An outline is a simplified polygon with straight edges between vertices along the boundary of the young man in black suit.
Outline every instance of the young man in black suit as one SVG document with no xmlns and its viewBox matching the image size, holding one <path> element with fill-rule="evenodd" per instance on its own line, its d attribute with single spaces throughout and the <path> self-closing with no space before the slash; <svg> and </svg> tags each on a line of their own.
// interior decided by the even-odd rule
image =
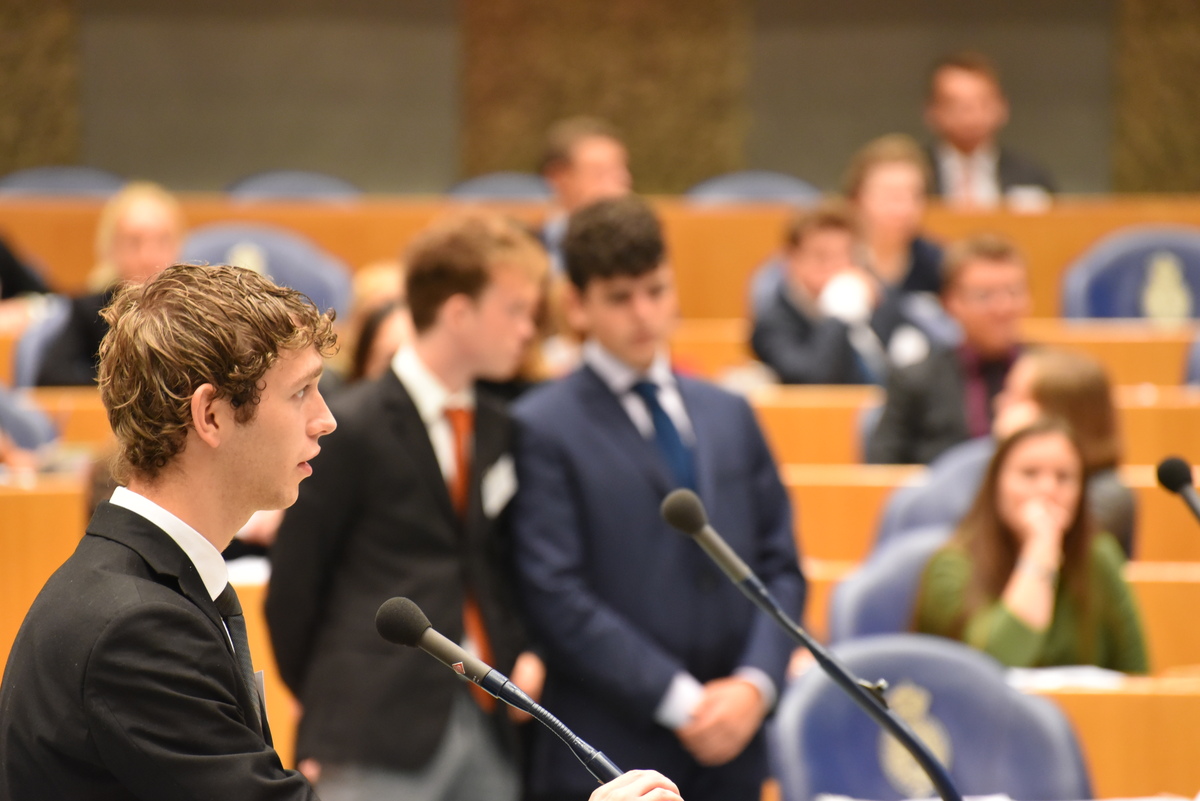
<svg viewBox="0 0 1200 801">
<path fill-rule="evenodd" d="M 260 798 L 315 798 L 302 776 L 284 770 L 273 748 L 253 673 L 242 618 L 220 553 L 254 511 L 292 504 L 321 438 L 336 426 L 315 385 L 334 340 L 329 319 L 298 294 L 244 269 L 173 266 L 148 283 L 122 291 L 104 314 L 111 328 L 100 349 L 100 390 L 120 447 L 119 487 L 110 501 L 100 505 L 75 553 L 50 579 L 31 608 L 13 646 L 0 693 L 0 797 L 7 799 Z"/>
<path fill-rule="evenodd" d="M 536 240 L 517 226 L 495 217 L 471 216 L 444 222 L 413 243 L 407 258 L 407 296 L 416 335 L 381 378 L 357 385 L 333 400 L 339 431 L 327 440 L 314 477 L 284 519 L 273 551 L 267 617 L 281 675 L 303 705 L 296 754 L 326 799 L 373 797 L 515 799 L 520 787 L 504 715 L 475 703 L 466 684 L 420 651 L 395 648 L 381 641 L 373 626 L 374 611 L 388 598 L 402 594 L 416 601 L 440 633 L 476 647 L 482 657 L 534 694 L 540 684 L 540 660 L 527 652 L 510 594 L 499 518 L 516 488 L 510 449 L 510 422 L 503 407 L 475 390 L 476 379 L 510 379 L 535 331 L 534 317 L 548 260 Z"/>
</svg>

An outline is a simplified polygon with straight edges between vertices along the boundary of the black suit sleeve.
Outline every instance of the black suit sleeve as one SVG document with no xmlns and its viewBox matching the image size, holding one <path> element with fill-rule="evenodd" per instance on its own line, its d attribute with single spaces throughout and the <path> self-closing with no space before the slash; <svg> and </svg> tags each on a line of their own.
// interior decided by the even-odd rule
<svg viewBox="0 0 1200 801">
<path fill-rule="evenodd" d="M 365 491 L 361 465 L 369 461 L 356 444 L 358 436 L 349 430 L 356 418 L 353 414 L 335 414 L 335 418 L 344 421 L 336 431 L 321 440 L 321 454 L 312 461 L 313 473 L 301 486 L 297 502 L 287 511 L 270 554 L 272 570 L 266 603 L 266 616 L 273 648 L 281 677 L 294 694 L 300 694 L 310 660 L 316 633 L 321 624 L 325 603 L 337 566 L 343 539 L 352 528 L 356 509 L 362 508 L 360 499 Z"/>
<path fill-rule="evenodd" d="M 38 386 L 82 386 L 95 384 L 98 372 L 98 352 L 100 343 L 108 328 L 100 316 L 100 310 L 105 306 L 110 294 L 80 297 L 72 300 L 70 314 L 64 327 L 46 349 L 36 380 Z"/>
<path fill-rule="evenodd" d="M 44 279 L 33 269 L 21 261 L 4 242 L 0 239 L 0 300 L 6 300 L 26 293 L 46 293 L 51 290 Z"/>
<path fill-rule="evenodd" d="M 174 604 L 162 602 L 131 606 L 132 613 L 116 617 L 98 637 L 87 666 L 82 691 L 92 741 L 106 767 L 138 797 L 190 800 L 229 799 L 280 800 L 317 798 L 307 781 L 295 772 L 285 771 L 275 751 L 263 742 L 242 716 L 235 689 L 239 680 L 220 631 L 209 619 Z"/>
<path fill-rule="evenodd" d="M 759 359 L 775 371 L 784 384 L 828 384 L 849 383 L 855 380 L 857 371 L 846 325 L 837 319 L 829 318 L 813 322 L 799 319 L 798 314 L 782 307 L 783 301 L 778 300 L 756 320 L 751 339 L 751 347 Z"/>
<path fill-rule="evenodd" d="M 916 462 L 913 442 L 917 426 L 915 421 L 919 419 L 922 394 L 913 387 L 914 367 L 891 370 L 888 377 L 886 389 L 886 398 L 881 416 L 869 438 L 866 451 L 866 461 L 871 464 L 907 464 Z"/>
</svg>

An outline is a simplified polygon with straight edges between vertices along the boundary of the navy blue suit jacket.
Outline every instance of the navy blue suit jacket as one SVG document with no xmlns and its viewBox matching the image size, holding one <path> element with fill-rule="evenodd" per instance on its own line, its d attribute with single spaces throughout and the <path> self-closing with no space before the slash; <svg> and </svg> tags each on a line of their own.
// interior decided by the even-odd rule
<svg viewBox="0 0 1200 801">
<path fill-rule="evenodd" d="M 762 669 L 781 691 L 792 643 L 710 564 L 696 544 L 661 521 L 658 506 L 673 486 L 654 442 L 643 439 L 617 398 L 591 369 L 584 367 L 560 381 L 531 392 L 516 405 L 518 492 L 512 508 L 520 595 L 535 639 L 543 650 L 549 670 L 542 703 L 624 769 L 655 768 L 674 778 L 687 793 L 688 778 L 701 770 L 671 732 L 654 722 L 654 714 L 674 675 L 686 670 L 702 682 L 729 675 L 742 665 Z M 679 389 L 696 434 L 697 489 L 716 529 L 762 578 L 788 612 L 799 618 L 806 588 L 799 570 L 788 497 L 750 407 L 741 399 L 706 383 L 679 378 Z M 546 730 L 535 731 L 530 788 L 536 794 L 585 793 L 595 785 L 571 753 Z M 745 771 L 756 781 L 767 774 L 762 732 L 727 769 Z"/>
</svg>

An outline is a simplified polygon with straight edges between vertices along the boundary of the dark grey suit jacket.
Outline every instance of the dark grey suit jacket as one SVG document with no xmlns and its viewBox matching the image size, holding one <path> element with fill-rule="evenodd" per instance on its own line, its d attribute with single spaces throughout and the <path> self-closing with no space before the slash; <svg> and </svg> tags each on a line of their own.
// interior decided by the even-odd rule
<svg viewBox="0 0 1200 801">
<path fill-rule="evenodd" d="M 252 692 L 243 679 L 218 612 L 192 562 L 166 533 L 130 510 L 102 502 L 76 551 L 50 579 L 32 606 L 15 641 L 0 690 L 0 798 L 32 801 L 106 799 L 316 799 L 311 787 L 299 774 L 284 770 L 252 702 Z"/>
<path fill-rule="evenodd" d="M 867 463 L 884 464 L 928 463 L 948 448 L 970 438 L 964 405 L 965 379 L 957 351 L 950 349 L 935 349 L 923 361 L 890 372 L 887 383 L 887 395 L 882 415 L 867 442 Z"/>
<path fill-rule="evenodd" d="M 301 485 L 299 499 L 285 517 L 271 553 L 272 569 L 266 612 L 280 674 L 304 706 L 296 747 L 297 759 L 311 757 L 325 762 L 373 765 L 409 771 L 426 766 L 443 736 L 455 694 L 466 692 L 466 683 L 425 653 L 384 641 L 374 627 L 377 607 L 393 596 L 406 596 L 418 604 L 438 631 L 457 643 L 462 638 L 464 597 L 469 587 L 478 600 L 499 670 L 507 673 L 524 644 L 509 580 L 502 520 L 487 517 L 482 506 L 481 478 L 508 452 L 511 424 L 502 406 L 482 395 L 478 396 L 469 508 L 465 525 L 457 518 L 423 420 L 400 380 L 390 369 L 379 379 L 349 387 L 330 404 L 339 427 L 322 440 L 313 475 Z"/>
<path fill-rule="evenodd" d="M 1002 194 L 1017 186 L 1037 186 L 1052 194 L 1057 191 L 1056 183 L 1048 170 L 1031 158 L 1005 147 L 1001 146 L 998 153 L 997 168 L 997 180 Z M 930 187 L 930 194 L 940 197 L 945 196 L 945 189 L 942 184 L 935 148 L 931 145 L 927 147 L 927 154 L 930 158 L 932 179 Z"/>
</svg>

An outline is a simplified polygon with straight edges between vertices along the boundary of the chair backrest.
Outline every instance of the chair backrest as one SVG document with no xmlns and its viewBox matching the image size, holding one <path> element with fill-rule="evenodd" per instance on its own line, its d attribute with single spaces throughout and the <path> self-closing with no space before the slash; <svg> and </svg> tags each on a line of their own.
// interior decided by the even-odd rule
<svg viewBox="0 0 1200 801">
<path fill-rule="evenodd" d="M 345 201 L 359 198 L 363 193 L 357 186 L 341 178 L 320 172 L 300 170 L 274 170 L 260 172 L 241 178 L 227 187 L 226 192 L 234 199 L 252 201 L 279 200 Z"/>
<path fill-rule="evenodd" d="M 1145 225 L 1126 228 L 1104 238 L 1067 268 L 1063 280 L 1063 312 L 1066 317 L 1077 318 L 1151 317 L 1165 319 L 1183 319 L 1200 316 L 1200 228 L 1169 225 Z"/>
<path fill-rule="evenodd" d="M 13 360 L 13 387 L 31 387 L 35 386 L 47 349 L 63 329 L 69 319 L 70 311 L 70 300 L 64 296 L 58 295 L 46 296 L 37 318 L 28 325 L 16 342 Z"/>
<path fill-rule="evenodd" d="M 503 171 L 484 174 L 460 181 L 446 191 L 449 196 L 458 200 L 491 201 L 543 202 L 551 199 L 552 191 L 544 179 L 539 175 L 532 173 Z"/>
<path fill-rule="evenodd" d="M 815 203 L 821 198 L 821 191 L 807 182 L 785 173 L 763 170 L 747 170 L 727 173 L 704 180 L 687 190 L 685 197 L 690 201 L 698 203 L 785 202 L 803 206 Z"/>
<path fill-rule="evenodd" d="M 963 518 L 976 497 L 988 464 L 995 450 L 995 441 L 990 437 L 980 437 L 955 446 L 933 461 L 920 484 L 898 489 L 887 501 L 876 536 L 875 548 L 881 547 L 899 533 L 916 528 L 934 525 L 955 525 Z"/>
<path fill-rule="evenodd" d="M 1024 695 L 1006 685 L 1003 666 L 988 656 L 949 639 L 906 634 L 867 638 L 839 645 L 834 650 L 854 674 L 869 680 L 884 679 L 889 683 L 889 704 L 929 746 L 947 768 L 952 781 L 964 796 L 1004 793 L 1015 799 L 1066 800 L 1092 797 L 1086 766 L 1074 735 L 1062 712 L 1048 699 Z M 902 748 L 822 672 L 814 668 L 797 679 L 784 693 L 769 731 L 770 759 L 785 801 L 809 801 L 820 793 L 886 801 L 930 796 L 933 792 L 916 765 Z"/>
<path fill-rule="evenodd" d="M 949 538 L 953 530 L 951 526 L 933 526 L 913 530 L 874 552 L 868 560 L 836 586 L 830 601 L 828 627 L 830 641 L 835 643 L 871 635 L 899 633 L 909 630 L 921 576 L 930 558 Z"/>
<path fill-rule="evenodd" d="M 101 169 L 82 166 L 47 166 L 19 170 L 0 177 L 0 195 L 82 196 L 87 197 L 107 197 L 119 191 L 126 182 L 123 177 Z"/>
<path fill-rule="evenodd" d="M 184 244 L 181 257 L 184 261 L 241 266 L 263 273 L 279 284 L 303 292 L 322 310 L 334 308 L 342 318 L 348 313 L 351 300 L 351 277 L 346 265 L 305 238 L 289 230 L 261 224 L 219 223 L 192 229 Z"/>
<path fill-rule="evenodd" d="M 1196 385 L 1200 384 L 1200 336 L 1192 344 L 1189 349 L 1188 353 L 1184 379 L 1185 383 L 1192 385 Z"/>
<path fill-rule="evenodd" d="M 23 397 L 0 387 L 0 429 L 19 447 L 26 450 L 35 450 L 55 440 L 58 435 L 56 427 L 46 414 Z"/>
</svg>

